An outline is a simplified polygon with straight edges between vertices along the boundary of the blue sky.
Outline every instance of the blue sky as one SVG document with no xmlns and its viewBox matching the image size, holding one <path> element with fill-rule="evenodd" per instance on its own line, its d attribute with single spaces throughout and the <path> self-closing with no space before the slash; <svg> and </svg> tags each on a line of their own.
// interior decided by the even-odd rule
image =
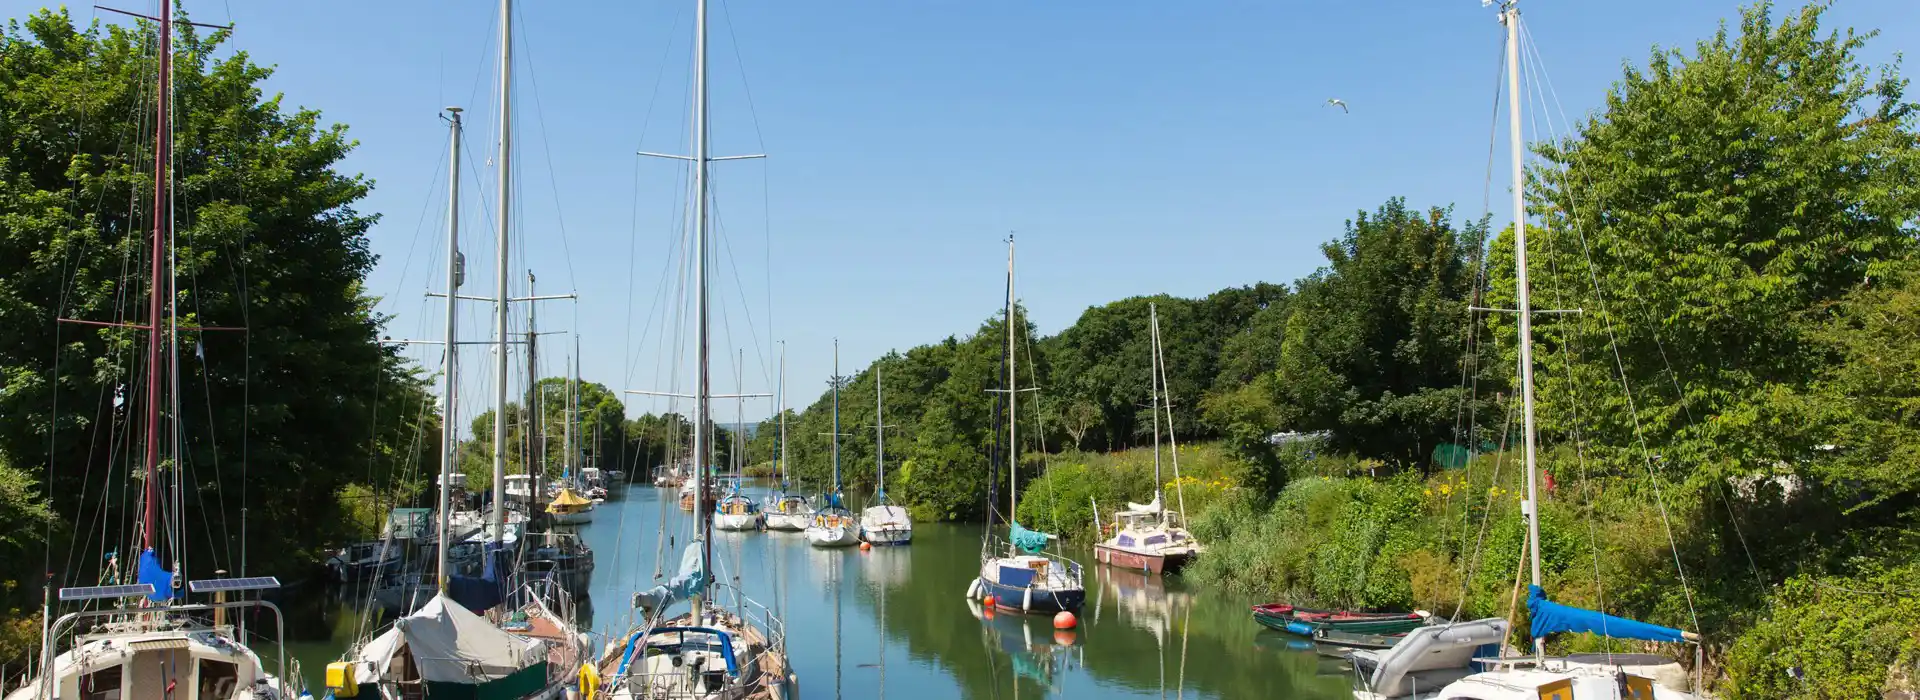
<svg viewBox="0 0 1920 700">
<path fill-rule="evenodd" d="M 833 337 L 849 372 L 883 353 L 970 331 L 1000 306 L 1007 232 L 1019 232 L 1021 297 L 1044 332 L 1059 331 L 1089 306 L 1138 294 L 1201 295 L 1229 285 L 1293 281 L 1322 263 L 1318 250 L 1354 212 L 1399 195 L 1420 206 L 1453 204 L 1460 219 L 1482 212 L 1502 36 L 1493 11 L 1472 0 L 1380 0 L 1376 2 L 909 1 L 713 2 L 715 155 L 767 152 L 769 159 L 715 165 L 723 243 L 715 295 L 727 328 L 715 336 L 718 361 L 747 348 L 746 388 L 767 389 L 774 338 L 787 340 L 793 405 L 809 402 L 830 370 Z M 580 303 L 542 306 L 542 328 L 580 331 L 586 377 L 617 387 L 655 388 L 673 384 L 661 290 L 684 201 L 677 162 L 637 158 L 635 150 L 685 151 L 692 1 L 519 3 L 515 294 L 530 267 L 541 276 L 540 293 L 579 292 Z M 443 105 L 469 108 L 463 224 L 471 294 L 492 294 L 494 2 L 437 0 L 298 2 L 188 1 L 196 20 L 239 23 L 235 45 L 278 70 L 269 87 L 350 127 L 361 146 L 343 166 L 378 182 L 362 210 L 383 215 L 371 238 L 381 261 L 370 282 L 397 337 L 439 337 L 440 309 L 420 297 L 438 283 L 445 189 Z M 1652 45 L 1688 47 L 1738 10 L 1733 0 L 1524 1 L 1521 8 L 1562 106 L 1576 118 L 1597 106 L 1625 60 L 1643 63 Z M 1829 23 L 1883 30 L 1867 52 L 1876 63 L 1920 45 L 1920 4 L 1906 0 L 1842 0 Z M 466 395 L 488 392 L 483 351 L 467 352 Z M 487 333 L 485 308 L 461 312 L 469 338 Z M 0 0 L 7 16 L 19 16 L 40 3 Z M 1503 130 L 1493 180 L 1506 180 Z M 730 391 L 734 373 L 722 366 L 715 388 Z M 557 351 L 542 361 L 546 373 L 561 372 Z M 1330 96 L 1347 101 L 1351 114 L 1324 105 Z M 663 406 L 636 400 L 633 413 Z"/>
</svg>

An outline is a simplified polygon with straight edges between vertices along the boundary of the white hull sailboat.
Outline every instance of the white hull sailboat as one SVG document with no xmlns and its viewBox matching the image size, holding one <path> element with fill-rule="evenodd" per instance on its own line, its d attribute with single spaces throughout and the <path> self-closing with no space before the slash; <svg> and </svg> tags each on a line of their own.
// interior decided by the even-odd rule
<svg viewBox="0 0 1920 700">
<path fill-rule="evenodd" d="M 1150 302 L 1150 340 L 1152 348 L 1151 384 L 1153 396 L 1151 411 L 1154 422 L 1154 496 L 1149 504 L 1128 503 L 1126 509 L 1115 514 L 1113 520 L 1114 536 L 1094 545 L 1095 559 L 1099 563 L 1156 574 L 1176 572 L 1201 552 L 1202 546 L 1183 525 L 1184 495 L 1180 480 L 1177 441 L 1172 439 L 1171 397 L 1161 401 L 1166 388 L 1164 364 L 1161 351 L 1156 305 Z M 1167 408 L 1164 416 L 1170 444 L 1176 488 L 1182 503 L 1181 510 L 1168 509 L 1163 503 L 1160 442 L 1162 408 Z"/>
<path fill-rule="evenodd" d="M 1553 658 L 1544 654 L 1544 637 L 1555 632 L 1587 632 L 1617 639 L 1699 644 L 1697 634 L 1551 602 L 1543 590 L 1536 465 L 1537 439 L 1535 419 L 1530 296 L 1522 139 L 1519 59 L 1521 34 L 1516 0 L 1506 0 L 1499 10 L 1505 27 L 1512 178 L 1512 213 L 1515 247 L 1517 343 L 1522 402 L 1526 499 L 1520 508 L 1527 525 L 1527 541 L 1532 583 L 1527 601 L 1534 649 L 1530 654 L 1508 654 L 1504 648 L 1509 622 L 1498 618 L 1417 628 L 1388 650 L 1353 652 L 1351 656 L 1359 686 L 1353 693 L 1356 700 L 1400 698 L 1460 700 L 1535 700 L 1539 698 L 1633 698 L 1641 700 L 1692 700 L 1687 674 L 1678 663 L 1650 654 L 1595 654 Z"/>
<path fill-rule="evenodd" d="M 627 634 L 614 638 L 597 664 L 580 668 L 581 684 L 612 700 L 781 700 L 798 695 L 797 678 L 787 663 L 784 626 L 778 617 L 733 586 L 717 585 L 711 573 L 716 507 L 694 507 L 695 538 L 684 548 L 678 573 L 665 583 L 635 595 L 634 605 L 645 614 Z M 695 0 L 694 76 L 692 157 L 674 157 L 689 162 L 692 171 L 691 224 L 693 237 L 695 368 L 692 420 L 692 466 L 703 471 L 713 456 L 709 299 L 709 168 L 715 159 L 709 155 L 708 79 L 708 1 Z M 706 473 L 693 472 L 691 501 L 702 505 L 712 498 Z M 689 612 L 668 618 L 665 611 L 683 600 L 691 603 Z M 713 598 L 724 590 L 735 598 L 726 605 Z"/>
<path fill-rule="evenodd" d="M 912 522 L 910 514 L 905 508 L 889 503 L 887 496 L 884 454 L 884 437 L 886 426 L 884 422 L 884 400 L 882 384 L 882 368 L 876 363 L 875 370 L 876 400 L 876 485 L 875 504 L 862 510 L 860 523 L 861 539 L 874 545 L 901 545 L 910 543 L 912 536 Z"/>
<path fill-rule="evenodd" d="M 839 392 L 847 379 L 838 373 L 838 343 L 836 338 L 834 348 L 834 375 L 830 380 L 832 388 L 832 431 L 831 435 L 832 489 L 826 496 L 822 507 L 814 512 L 807 526 L 806 535 L 810 544 L 816 547 L 840 547 L 856 545 L 860 542 L 859 523 L 850 511 L 843 506 L 844 499 L 841 488 L 839 438 L 845 436 L 840 432 L 839 413 Z"/>
<path fill-rule="evenodd" d="M 162 406 L 181 392 L 176 372 L 174 382 L 166 380 L 169 359 L 177 369 L 181 329 L 172 308 L 180 290 L 165 264 L 173 236 L 172 159 L 163 159 L 154 169 L 149 290 L 145 345 L 145 399 L 138 405 L 145 417 L 144 476 L 138 489 L 140 511 L 131 538 L 139 548 L 132 577 L 108 586 L 59 588 L 58 601 L 84 606 L 54 619 L 50 606 L 43 621 L 41 647 L 34 669 L 5 700 L 290 700 L 301 693 L 298 670 L 288 671 L 285 655 L 284 621 L 275 605 L 256 600 L 226 601 L 227 594 L 278 588 L 273 577 L 186 580 L 180 556 L 186 524 L 170 534 L 165 523 L 199 522 L 173 507 L 183 502 L 180 478 L 168 478 L 170 493 L 162 493 L 162 459 L 176 463 L 184 455 L 164 451 L 162 436 L 176 432 L 181 415 L 163 416 Z M 145 17 L 156 30 L 154 153 L 173 153 L 173 3 L 166 3 L 157 17 Z M 247 645 L 250 630 L 228 622 L 228 613 L 241 608 L 235 620 L 248 621 L 259 608 L 271 613 L 280 655 L 274 673 L 269 673 L 261 657 Z M 370 554 L 375 571 L 386 566 L 389 541 Z M 212 594 L 210 603 L 184 603 L 188 594 Z M 119 580 L 119 567 L 110 557 L 104 576 Z M 138 293 L 121 291 L 129 299 Z"/>
</svg>

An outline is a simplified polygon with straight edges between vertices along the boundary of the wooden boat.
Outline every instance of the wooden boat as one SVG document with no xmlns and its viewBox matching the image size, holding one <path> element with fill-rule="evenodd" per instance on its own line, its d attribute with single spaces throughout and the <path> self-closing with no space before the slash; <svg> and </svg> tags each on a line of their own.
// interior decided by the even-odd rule
<svg viewBox="0 0 1920 700">
<path fill-rule="evenodd" d="M 1345 632 L 1383 635 L 1402 634 L 1427 624 L 1431 615 L 1423 612 L 1397 613 L 1374 613 L 1301 608 L 1287 604 L 1268 604 L 1251 607 L 1255 621 L 1271 629 L 1310 638 L 1319 629 L 1331 629 Z"/>
</svg>

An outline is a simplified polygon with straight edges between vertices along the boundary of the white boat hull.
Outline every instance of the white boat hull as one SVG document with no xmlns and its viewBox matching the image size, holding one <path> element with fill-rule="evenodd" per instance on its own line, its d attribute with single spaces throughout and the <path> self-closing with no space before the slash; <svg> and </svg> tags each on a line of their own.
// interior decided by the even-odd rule
<svg viewBox="0 0 1920 700">
<path fill-rule="evenodd" d="M 765 517 L 765 525 L 767 529 L 784 531 L 797 532 L 806 530 L 812 518 L 812 513 L 784 513 L 766 512 Z"/>
<path fill-rule="evenodd" d="M 760 529 L 762 524 L 762 513 L 754 512 L 755 513 L 737 514 L 719 513 L 714 515 L 713 524 L 716 529 L 724 531 L 755 531 Z"/>
<path fill-rule="evenodd" d="M 591 522 L 593 515 L 593 509 L 589 508 L 584 510 L 567 513 L 549 513 L 552 522 L 556 524 L 582 524 Z"/>
<path fill-rule="evenodd" d="M 840 547 L 851 546 L 859 543 L 859 534 L 856 527 L 851 525 L 833 525 L 829 526 L 814 526 L 807 529 L 806 534 L 811 545 L 818 547 Z"/>
<path fill-rule="evenodd" d="M 862 527 L 862 539 L 874 545 L 899 545 L 910 544 L 912 537 L 912 530 L 910 525 L 906 526 L 884 526 L 877 528 Z"/>
</svg>

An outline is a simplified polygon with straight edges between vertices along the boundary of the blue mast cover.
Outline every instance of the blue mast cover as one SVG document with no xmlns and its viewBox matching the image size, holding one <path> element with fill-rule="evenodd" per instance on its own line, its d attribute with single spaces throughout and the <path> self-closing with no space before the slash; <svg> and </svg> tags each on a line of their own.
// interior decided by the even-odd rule
<svg viewBox="0 0 1920 700">
<path fill-rule="evenodd" d="M 1010 538 L 1013 544 L 1020 549 L 1029 553 L 1038 553 L 1044 550 L 1049 538 L 1046 533 L 1027 529 L 1016 522 L 1011 525 L 1010 532 Z"/>
<path fill-rule="evenodd" d="M 1557 603 L 1548 600 L 1541 586 L 1530 586 L 1527 604 L 1531 619 L 1531 637 L 1538 639 L 1555 632 L 1589 632 L 1616 639 L 1635 639 L 1660 642 L 1682 642 L 1685 638 L 1680 630 Z"/>
</svg>

